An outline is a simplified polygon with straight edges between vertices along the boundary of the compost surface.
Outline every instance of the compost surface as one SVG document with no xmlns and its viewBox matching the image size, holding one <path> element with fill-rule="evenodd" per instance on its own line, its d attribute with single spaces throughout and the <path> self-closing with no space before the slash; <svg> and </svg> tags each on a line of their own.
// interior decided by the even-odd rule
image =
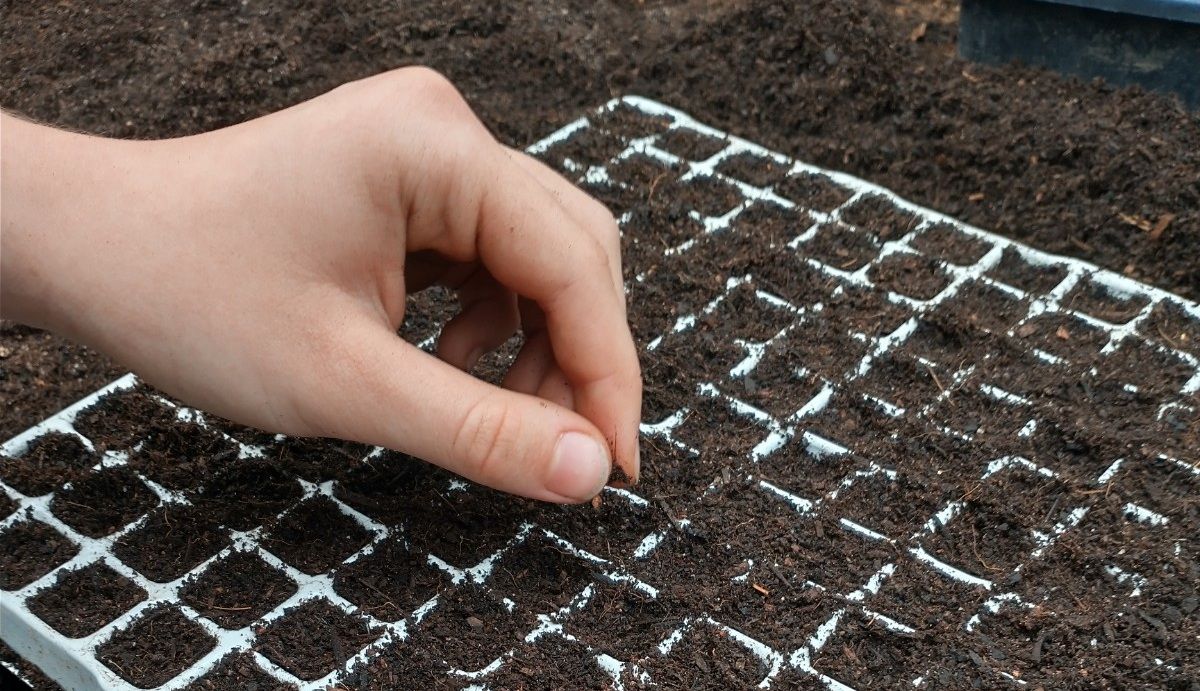
<svg viewBox="0 0 1200 691">
<path fill-rule="evenodd" d="M 6 445 L 0 478 L 14 489 L 1 537 L 0 587 L 87 656 L 134 685 L 226 689 L 293 681 L 352 689 L 461 686 L 678 688 L 819 687 L 999 687 L 1018 679 L 1047 689 L 1139 685 L 1191 690 L 1200 656 L 1200 468 L 1196 467 L 1200 306 L 1111 273 L 1016 245 L 901 201 L 886 190 L 793 161 L 641 99 L 626 99 L 577 121 L 532 151 L 611 205 L 621 219 L 632 322 L 646 377 L 642 483 L 576 507 L 542 505 L 472 486 L 414 458 L 341 441 L 279 438 L 181 407 L 131 378 L 65 411 L 52 426 Z M 403 335 L 428 350 L 455 307 L 445 292 L 412 295 Z M 513 357 L 513 343 L 480 364 L 480 376 L 494 377 Z"/>
</svg>

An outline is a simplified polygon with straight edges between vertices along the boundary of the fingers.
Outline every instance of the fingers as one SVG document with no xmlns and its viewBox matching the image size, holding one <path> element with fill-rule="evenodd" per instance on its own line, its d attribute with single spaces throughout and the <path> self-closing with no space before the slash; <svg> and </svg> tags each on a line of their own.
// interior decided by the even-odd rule
<svg viewBox="0 0 1200 691">
<path fill-rule="evenodd" d="M 499 285 L 484 270 L 475 272 L 457 291 L 463 308 L 443 329 L 438 341 L 438 357 L 468 373 L 483 355 L 499 347 L 513 335 L 520 325 L 516 297 L 512 292 Z"/>
<path fill-rule="evenodd" d="M 609 476 L 611 465 L 606 439 L 592 423 L 573 411 L 532 396 L 491 386 L 396 338 L 386 329 L 363 318 L 364 326 L 347 328 L 342 337 L 354 348 L 346 358 L 354 364 L 320 380 L 326 382 L 329 400 L 343 400 L 350 391 L 353 397 L 346 405 L 327 408 L 317 414 L 337 416 L 328 427 L 332 433 L 370 443 L 395 448 L 427 460 L 474 481 L 504 491 L 546 501 L 569 503 L 585 501 L 600 491 Z"/>
</svg>

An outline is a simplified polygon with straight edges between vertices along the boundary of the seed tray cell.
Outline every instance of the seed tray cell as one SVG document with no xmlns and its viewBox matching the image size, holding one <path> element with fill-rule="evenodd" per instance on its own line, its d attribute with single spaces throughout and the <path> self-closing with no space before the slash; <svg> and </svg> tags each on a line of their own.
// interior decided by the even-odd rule
<svg viewBox="0 0 1200 691">
<path fill-rule="evenodd" d="M 904 201 L 883 188 L 774 153 L 647 99 L 626 96 L 569 125 L 528 149 L 610 203 L 622 229 L 630 310 L 648 384 L 641 486 L 606 490 L 592 506 L 548 507 L 478 488 L 401 454 L 328 440 L 278 438 L 182 407 L 126 376 L 0 446 L 0 540 L 8 561 L 0 569 L 0 638 L 68 689 L 206 688 L 210 682 L 284 688 L 507 687 L 560 674 L 596 687 L 639 688 L 649 683 L 832 689 L 969 684 L 990 688 L 1029 678 L 1051 687 L 1079 679 L 1075 655 L 1093 669 L 1113 663 L 1141 665 L 1132 678 L 1172 684 L 1200 665 L 1193 541 L 1197 529 L 1200 305 L 1082 262 L 1043 253 Z M 413 296 L 402 336 L 429 350 L 456 306 L 453 296 L 433 291 Z"/>
</svg>

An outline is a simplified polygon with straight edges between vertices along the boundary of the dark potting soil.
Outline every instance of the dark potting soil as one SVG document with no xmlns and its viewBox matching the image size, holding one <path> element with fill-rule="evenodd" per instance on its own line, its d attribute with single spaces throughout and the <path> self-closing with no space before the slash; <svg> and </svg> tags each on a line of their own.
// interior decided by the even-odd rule
<svg viewBox="0 0 1200 691">
<path fill-rule="evenodd" d="M 185 691 L 291 691 L 297 687 L 279 681 L 262 670 L 252 656 L 246 653 L 231 653 L 220 660 L 214 669 L 185 687 Z"/>
<path fill-rule="evenodd" d="M 206 480 L 202 489 L 190 498 L 194 504 L 211 513 L 216 521 L 229 528 L 237 530 L 249 530 L 280 513 L 302 495 L 302 488 L 295 478 L 285 472 L 270 460 L 254 458 L 228 465 Z"/>
<path fill-rule="evenodd" d="M 851 191 L 836 184 L 824 176 L 801 172 L 789 177 L 776 186 L 774 192 L 808 209 L 829 213 L 849 200 L 854 195 Z"/>
<path fill-rule="evenodd" d="M 537 641 L 517 648 L 512 655 L 499 670 L 488 677 L 489 687 L 500 689 L 519 689 L 523 691 L 549 691 L 568 688 L 604 691 L 613 687 L 612 678 L 601 669 L 593 655 L 589 655 L 585 648 L 581 645 L 556 636 L 540 636 Z"/>
<path fill-rule="evenodd" d="M 94 443 L 99 449 L 127 450 L 150 431 L 173 423 L 177 418 L 176 411 L 153 397 L 148 388 L 137 387 L 108 393 L 78 413 L 73 423 L 75 429 Z"/>
<path fill-rule="evenodd" d="M 758 187 L 767 188 L 783 182 L 791 167 L 790 164 L 782 164 L 771 158 L 747 152 L 738 154 L 722 159 L 716 168 L 717 172 L 748 183 Z"/>
<path fill-rule="evenodd" d="M 229 536 L 204 510 L 185 506 L 164 505 L 150 514 L 146 522 L 134 530 L 121 536 L 112 547 L 113 553 L 121 560 L 153 581 L 163 583 L 173 581 L 214 555 L 228 544 Z"/>
<path fill-rule="evenodd" d="M 534 536 L 503 555 L 493 566 L 493 570 L 488 580 L 488 586 L 495 593 L 514 602 L 524 610 L 540 614 L 550 614 L 568 605 L 592 580 L 593 571 L 600 568 L 566 552 L 556 544 Z"/>
<path fill-rule="evenodd" d="M 144 589 L 100 561 L 81 568 L 59 572 L 55 582 L 39 592 L 27 602 L 30 610 L 41 619 L 66 636 L 77 638 L 89 635 L 148 597 Z"/>
<path fill-rule="evenodd" d="M 392 538 L 376 546 L 372 552 L 338 568 L 334 575 L 334 588 L 337 593 L 371 616 L 384 621 L 399 621 L 450 584 L 450 579 L 444 572 L 431 566 L 425 557 L 411 552 L 402 540 Z"/>
<path fill-rule="evenodd" d="M 0 532 L 0 548 L 7 557 L 0 565 L 0 589 L 12 591 L 20 589 L 72 558 L 78 551 L 78 546 L 44 523 L 32 519 L 18 521 Z"/>
<path fill-rule="evenodd" d="M 889 255 L 874 266 L 869 272 L 870 279 L 884 289 L 919 300 L 930 300 L 939 294 L 950 282 L 950 278 L 941 268 L 937 261 L 917 254 L 897 253 Z"/>
<path fill-rule="evenodd" d="M 946 223 L 938 223 L 927 228 L 909 242 L 915 248 L 923 253 L 960 266 L 972 265 L 982 258 L 993 246 L 987 241 L 959 230 Z"/>
<path fill-rule="evenodd" d="M 209 566 L 200 574 L 189 578 L 180 590 L 180 597 L 191 607 L 226 629 L 238 629 L 248 625 L 276 607 L 297 591 L 297 586 L 287 575 L 272 567 L 256 553 L 236 550 Z"/>
<path fill-rule="evenodd" d="M 174 490 L 192 489 L 222 466 L 236 460 L 240 451 L 238 445 L 218 434 L 195 423 L 190 422 L 152 429 L 131 455 L 129 465 L 159 484 Z"/>
<path fill-rule="evenodd" d="M 343 612 L 325 599 L 313 599 L 290 609 L 281 617 L 262 629 L 256 642 L 256 650 L 275 663 L 302 680 L 309 681 L 321 678 L 338 668 L 362 648 L 380 635 L 363 617 Z"/>
<path fill-rule="evenodd" d="M 411 636 L 406 643 L 410 649 L 426 648 L 451 668 L 470 672 L 482 669 L 508 650 L 518 647 L 523 639 L 534 627 L 536 622 L 531 612 L 518 606 L 511 610 L 494 594 L 484 589 L 467 584 L 439 594 L 439 605 L 410 631 Z M 454 645 L 446 645 L 445 641 L 454 641 Z"/>
<path fill-rule="evenodd" d="M 0 520 L 8 517 L 18 508 L 19 504 L 6 493 L 0 491 Z"/>
<path fill-rule="evenodd" d="M 90 473 L 73 482 L 70 488 L 57 492 L 51 502 L 50 507 L 56 517 L 86 536 L 97 538 L 106 536 L 125 526 L 154 507 L 158 502 L 156 495 L 140 480 L 132 469 L 126 466 L 104 468 Z"/>
<path fill-rule="evenodd" d="M 351 517 L 341 511 L 334 502 L 323 496 L 318 496 L 307 500 L 298 505 L 276 523 L 262 540 L 263 546 L 292 566 L 305 573 L 312 574 L 322 573 L 340 563 L 368 542 L 371 536 L 369 532 Z"/>
<path fill-rule="evenodd" d="M 732 641 L 726 632 L 707 626 L 695 626 L 672 649 L 669 654 L 652 656 L 645 661 L 645 668 L 658 683 L 669 688 L 706 689 L 754 688 L 767 674 L 769 667 L 748 649 Z"/>
<path fill-rule="evenodd" d="M 840 223 L 824 223 L 817 229 L 815 235 L 803 244 L 804 255 L 842 271 L 855 272 L 876 257 L 880 246 L 878 240 L 869 234 Z"/>
<path fill-rule="evenodd" d="M 176 676 L 213 648 L 216 642 L 200 625 L 188 619 L 175 607 L 159 605 L 145 611 L 127 627 L 119 630 L 95 650 L 97 658 L 121 677 L 140 688 L 158 687 Z"/>
<path fill-rule="evenodd" d="M 90 469 L 99 463 L 99 457 L 85 446 L 76 436 L 59 432 L 50 432 L 34 440 L 18 460 L 0 457 L 0 478 L 17 490 L 29 496 L 37 496 L 47 494 L 63 484 L 83 476 Z"/>
</svg>

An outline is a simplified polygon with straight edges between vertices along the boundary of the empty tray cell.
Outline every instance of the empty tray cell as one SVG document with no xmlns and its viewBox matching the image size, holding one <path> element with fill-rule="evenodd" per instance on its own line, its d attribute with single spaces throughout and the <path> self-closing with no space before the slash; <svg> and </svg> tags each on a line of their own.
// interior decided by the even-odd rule
<svg viewBox="0 0 1200 691">
<path fill-rule="evenodd" d="M 26 451 L 16 458 L 0 457 L 0 479 L 24 494 L 30 496 L 38 496 L 46 494 L 65 484 L 81 477 L 99 463 L 99 457 L 88 449 L 76 436 L 59 432 L 49 432 L 31 442 Z"/>
<path fill-rule="evenodd" d="M 1079 282 L 1072 291 L 1063 298 L 1061 306 L 1113 324 L 1125 324 L 1138 315 L 1150 301 L 1145 295 L 1133 294 L 1121 294 L 1102 284 L 1088 278 Z"/>
<path fill-rule="evenodd" d="M 845 287 L 829 297 L 821 316 L 842 328 L 874 338 L 892 333 L 912 315 L 909 311 L 889 301 L 883 292 L 879 290 L 853 287 Z"/>
<path fill-rule="evenodd" d="M 682 640 L 676 642 L 668 654 L 652 656 L 645 660 L 643 667 L 654 684 L 666 688 L 692 689 L 699 688 L 755 688 L 766 676 L 771 668 L 749 649 L 732 641 L 727 633 L 710 626 L 695 626 L 685 633 Z"/>
<path fill-rule="evenodd" d="M 407 296 L 406 303 L 405 318 L 398 332 L 403 339 L 412 344 L 418 345 L 438 335 L 442 327 L 459 312 L 458 297 L 450 290 L 441 286 L 433 286 Z"/>
<path fill-rule="evenodd" d="M 1036 415 L 1031 407 L 999 398 L 995 395 L 985 393 L 971 382 L 954 390 L 950 396 L 940 401 L 927 415 L 928 419 L 942 426 L 981 442 L 994 444 L 1014 438 Z"/>
<path fill-rule="evenodd" d="M 959 287 L 951 298 L 939 304 L 933 314 L 933 318 L 948 323 L 996 334 L 1004 334 L 1028 314 L 1029 305 L 1027 301 L 1015 298 L 996 287 L 979 280 L 970 280 Z"/>
<path fill-rule="evenodd" d="M 620 103 L 614 107 L 594 115 L 589 116 L 589 120 L 594 127 L 601 129 L 623 139 L 643 138 L 667 130 L 674 121 L 670 116 L 650 114 L 634 106 L 624 103 Z"/>
<path fill-rule="evenodd" d="M 882 258 L 870 269 L 869 276 L 878 286 L 896 293 L 919 300 L 929 300 L 935 297 L 947 287 L 951 280 L 938 261 L 917 254 L 903 253 L 895 253 Z"/>
<path fill-rule="evenodd" d="M 363 617 L 346 613 L 323 598 L 317 598 L 288 609 L 282 617 L 271 622 L 259 635 L 254 649 L 301 680 L 310 681 L 319 679 L 339 668 L 362 648 L 376 639 L 382 632 L 376 629 Z"/>
<path fill-rule="evenodd" d="M 959 266 L 967 266 L 975 264 L 992 248 L 992 244 L 978 237 L 967 233 L 947 223 L 936 223 L 915 236 L 910 243 L 913 247 L 923 253 Z"/>
<path fill-rule="evenodd" d="M 776 193 L 804 207 L 825 213 L 832 211 L 846 202 L 854 195 L 852 191 L 835 183 L 831 178 L 813 173 L 800 172 L 791 176 L 775 187 Z"/>
<path fill-rule="evenodd" d="M 566 553 L 561 547 L 535 535 L 506 552 L 493 566 L 487 581 L 489 588 L 498 595 L 514 601 L 524 610 L 536 613 L 550 614 L 566 606 L 591 580 L 592 571 L 600 568 L 595 564 Z"/>
<path fill-rule="evenodd" d="M 634 503 L 613 491 L 600 494 L 599 501 L 578 505 L 548 505 L 541 508 L 537 520 L 539 526 L 551 531 L 580 549 L 604 559 L 620 562 L 628 558 L 642 540 L 667 520 L 656 507 Z M 647 444 L 643 442 L 643 458 L 649 458 L 651 452 Z M 642 473 L 651 472 L 644 465 Z"/>
<path fill-rule="evenodd" d="M 60 571 L 54 583 L 38 592 L 28 602 L 30 611 L 61 633 L 73 639 L 90 635 L 146 599 L 146 591 L 102 562 L 97 562 L 82 568 Z"/>
<path fill-rule="evenodd" d="M 372 451 L 371 447 L 358 443 L 331 439 L 309 438 L 289 438 L 266 450 L 265 457 L 272 459 L 285 469 L 311 482 L 323 482 L 337 477 L 358 465 L 366 455 Z"/>
<path fill-rule="evenodd" d="M 920 361 L 898 354 L 886 353 L 873 360 L 870 370 L 858 384 L 858 388 L 874 398 L 910 412 L 916 412 L 934 403 L 947 389 L 951 382 L 950 374 Z"/>
<path fill-rule="evenodd" d="M 73 557 L 79 550 L 78 546 L 46 524 L 35 520 L 25 520 L 8 525 L 0 534 L 0 552 L 6 556 L 0 563 L 0 589 L 11 591 L 17 590 L 40 578 Z"/>
<path fill-rule="evenodd" d="M 842 220 L 875 235 L 878 238 L 885 241 L 898 239 L 914 229 L 919 221 L 917 216 L 896 206 L 894 202 L 885 196 L 878 194 L 870 194 L 862 197 L 842 210 L 840 216 Z"/>
<path fill-rule="evenodd" d="M 126 450 L 151 430 L 172 424 L 177 418 L 177 411 L 151 396 L 148 387 L 140 386 L 131 389 L 116 391 L 106 394 L 79 412 L 73 423 L 74 428 L 90 440 L 98 449 L 117 450 Z"/>
<path fill-rule="evenodd" d="M 154 507 L 158 502 L 158 498 L 136 475 L 127 465 L 103 469 L 89 474 L 72 483 L 70 487 L 57 493 L 49 504 L 55 516 L 82 534 L 95 538 L 104 537 L 127 525 Z"/>
<path fill-rule="evenodd" d="M 839 489 L 836 498 L 829 498 L 823 514 L 835 519 L 846 519 L 880 534 L 902 541 L 906 540 L 914 533 L 946 503 L 961 495 L 963 489 L 949 479 L 932 474 L 928 478 L 912 474 L 902 469 L 893 474 L 882 472 L 855 475 L 850 485 Z"/>
<path fill-rule="evenodd" d="M 139 688 L 156 688 L 179 675 L 212 649 L 217 643 L 200 625 L 186 618 L 177 607 L 166 605 L 157 605 L 145 611 L 127 627 L 119 630 L 96 649 L 96 657 L 121 677 Z"/>
<path fill-rule="evenodd" d="M 411 552 L 401 539 L 392 538 L 375 546 L 374 550 L 338 568 L 334 575 L 334 588 L 337 593 L 356 605 L 364 612 L 380 620 L 397 621 L 407 616 L 449 584 L 449 578 L 445 573 L 430 566 L 425 558 Z"/>
<path fill-rule="evenodd" d="M 1149 338 L 1158 340 L 1170 347 L 1200 356 L 1200 317 L 1190 313 L 1173 301 L 1164 300 L 1156 304 L 1148 318 L 1139 324 L 1138 331 Z"/>
<path fill-rule="evenodd" d="M 435 502 L 415 507 L 413 515 L 405 525 L 407 537 L 418 552 L 431 554 L 454 566 L 465 568 L 472 567 L 493 553 L 516 535 L 521 525 L 534 511 L 536 503 L 470 483 L 467 489 L 458 489 L 440 494 Z"/>
<path fill-rule="evenodd" d="M 884 582 L 877 594 L 871 597 L 866 604 L 870 610 L 884 614 L 926 634 L 941 634 L 962 627 L 989 595 L 989 591 L 981 586 L 965 583 L 950 577 L 905 554 L 896 564 L 893 573 Z"/>
<path fill-rule="evenodd" d="M 257 663 L 252 654 L 243 652 L 229 654 L 222 658 L 213 669 L 187 686 L 183 691 L 294 691 L 297 687 L 280 681 L 266 673 Z"/>
<path fill-rule="evenodd" d="M 661 136 L 654 145 L 659 148 L 682 158 L 697 162 L 706 160 L 724 149 L 728 143 L 724 137 L 705 135 L 695 130 L 684 128 L 674 128 Z"/>
<path fill-rule="evenodd" d="M 226 629 L 239 629 L 252 623 L 281 604 L 297 591 L 297 586 L 288 576 L 266 563 L 258 554 L 249 551 L 235 550 L 207 567 L 203 572 L 188 579 L 180 590 L 180 598 L 198 612 Z"/>
<path fill-rule="evenodd" d="M 1133 385 L 1155 396 L 1171 398 L 1179 394 L 1183 386 L 1198 373 L 1196 367 L 1184 359 L 1175 351 L 1162 349 L 1154 344 L 1138 339 L 1126 338 L 1098 364 L 1102 376 Z"/>
<path fill-rule="evenodd" d="M 878 241 L 872 236 L 841 223 L 829 222 L 821 225 L 814 236 L 799 247 L 799 251 L 805 256 L 842 271 L 853 272 L 868 264 L 878 255 L 880 248 Z"/>
<path fill-rule="evenodd" d="M 1020 324 L 1015 330 L 1015 336 L 1029 347 L 1036 348 L 1065 359 L 1076 365 L 1088 365 L 1098 358 L 1100 350 L 1108 343 L 1110 337 L 1108 332 L 1090 325 L 1075 317 L 1061 313 L 1052 312 L 1039 315 Z"/>
<path fill-rule="evenodd" d="M 389 450 L 366 459 L 337 481 L 334 491 L 336 497 L 355 509 L 379 522 L 389 525 L 399 525 L 414 514 L 416 506 L 438 502 L 454 476 L 433 465 L 402 453 Z"/>
<path fill-rule="evenodd" d="M 781 419 L 794 414 L 813 399 L 824 387 L 824 382 L 812 373 L 800 373 L 801 364 L 791 357 L 786 348 L 771 348 L 753 370 L 737 379 L 733 380 L 723 387 L 732 395 Z"/>
<path fill-rule="evenodd" d="M 689 208 L 694 210 L 703 216 L 712 217 L 723 216 L 743 202 L 743 198 L 739 189 L 731 184 L 707 175 L 698 175 L 685 181 L 664 181 L 662 194 L 679 200 Z"/>
<path fill-rule="evenodd" d="M 490 664 L 506 652 L 521 645 L 523 639 L 536 625 L 536 618 L 519 607 L 511 609 L 494 595 L 480 588 L 465 585 L 459 588 L 443 592 L 439 597 L 437 606 L 411 630 L 407 643 L 412 649 L 427 648 L 452 668 L 468 672 L 480 670 Z M 450 641 L 455 641 L 453 646 L 445 645 Z"/>
<path fill-rule="evenodd" d="M 704 398 L 697 401 L 685 416 L 681 425 L 674 430 L 675 438 L 722 466 L 737 458 L 744 458 L 767 436 L 768 430 L 762 423 L 733 410 L 731 404 L 713 399 Z"/>
<path fill-rule="evenodd" d="M 318 574 L 340 563 L 367 543 L 372 535 L 356 521 L 341 511 L 334 502 L 322 495 L 301 503 L 280 520 L 262 541 L 263 546 L 300 571 L 310 574 Z"/>
<path fill-rule="evenodd" d="M 214 555 L 228 544 L 229 538 L 209 514 L 193 507 L 176 505 L 165 505 L 152 512 L 144 524 L 120 537 L 113 546 L 113 554 L 154 582 L 167 583 L 181 577 L 197 565 Z"/>
<path fill-rule="evenodd" d="M 757 295 L 758 286 L 752 282 L 740 284 L 728 292 L 714 311 L 699 318 L 700 324 L 712 332 L 721 334 L 728 340 L 740 340 L 758 342 L 764 342 L 771 339 L 796 319 L 796 315 L 787 309 L 771 303 Z"/>
<path fill-rule="evenodd" d="M 180 423 L 152 430 L 131 454 L 129 464 L 153 481 L 170 489 L 181 490 L 196 487 L 225 465 L 237 459 L 240 449 L 237 444 L 195 423 Z"/>
<path fill-rule="evenodd" d="M 214 520 L 229 528 L 236 530 L 249 530 L 280 513 L 301 496 L 302 488 L 299 483 L 270 460 L 257 458 L 242 460 L 227 467 L 210 479 L 200 491 L 191 498 L 194 504 L 212 513 Z"/>
<path fill-rule="evenodd" d="M 1035 264 L 1028 261 L 1015 249 L 1007 248 L 1003 251 L 1000 262 L 988 272 L 988 276 L 1033 295 L 1040 295 L 1048 292 L 1060 283 L 1067 273 L 1065 266 L 1057 264 Z"/>
<path fill-rule="evenodd" d="M 564 625 L 565 631 L 601 653 L 622 661 L 636 661 L 655 653 L 660 642 L 682 624 L 683 616 L 677 607 L 664 598 L 655 598 L 631 587 L 622 585 L 597 585 L 593 594 L 581 610 L 570 615 Z"/>
<path fill-rule="evenodd" d="M 853 453 L 814 453 L 808 446 L 807 437 L 801 431 L 781 448 L 756 462 L 755 467 L 756 477 L 793 495 L 812 502 L 820 500 L 839 488 L 855 471 L 867 469 L 869 463 Z"/>
<path fill-rule="evenodd" d="M 791 167 L 789 164 L 781 163 L 772 158 L 748 152 L 744 152 L 722 159 L 716 168 L 717 172 L 761 188 L 771 187 L 784 179 Z"/>
<path fill-rule="evenodd" d="M 601 691 L 612 688 L 613 680 L 599 665 L 595 657 L 582 645 L 554 635 L 542 635 L 536 642 L 524 645 L 516 649 L 513 654 L 498 670 L 487 677 L 489 688 L 502 689 L 583 689 Z"/>
<path fill-rule="evenodd" d="M 1067 521 L 1072 510 L 1083 501 L 1074 496 L 1064 481 L 1044 476 L 1026 468 L 1011 467 L 997 473 L 978 485 L 967 489 L 962 496 L 963 508 L 943 525 L 937 526 L 934 534 L 922 539 L 924 548 L 940 560 L 990 580 L 1002 579 L 1042 544 L 1041 540 L 1053 535 L 1055 525 Z"/>
</svg>

